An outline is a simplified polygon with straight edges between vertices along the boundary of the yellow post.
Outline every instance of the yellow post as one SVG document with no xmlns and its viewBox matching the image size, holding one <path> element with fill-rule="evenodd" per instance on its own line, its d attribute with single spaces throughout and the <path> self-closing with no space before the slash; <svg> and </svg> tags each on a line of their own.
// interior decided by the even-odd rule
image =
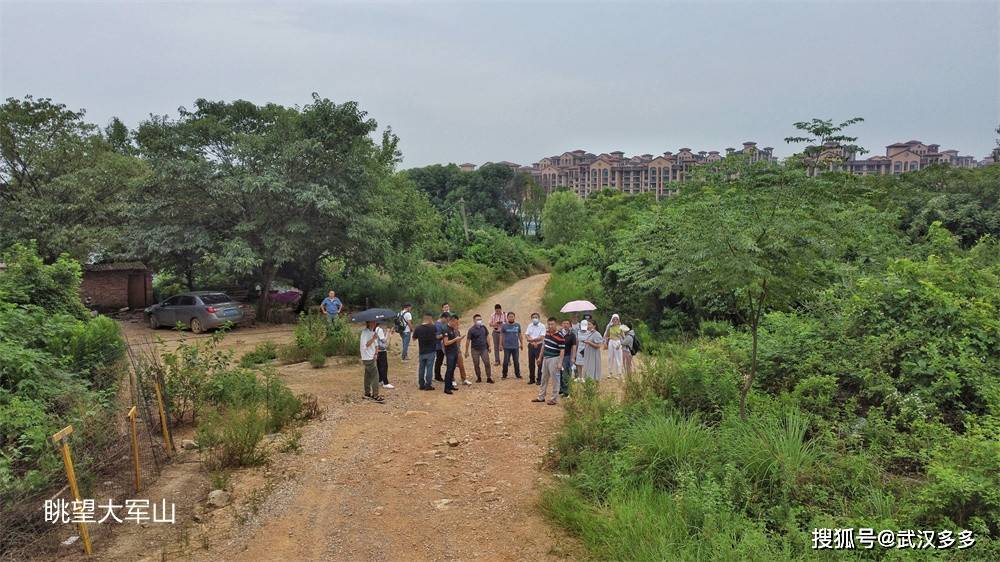
<svg viewBox="0 0 1000 562">
<path fill-rule="evenodd" d="M 78 502 L 82 501 L 77 483 L 70 450 L 68 443 L 68 437 L 73 431 L 72 425 L 70 425 L 51 436 L 53 443 L 60 447 L 66 473 L 69 485 L 74 498 Z M 88 529 L 86 524 L 82 521 L 78 523 L 85 553 L 88 555 L 92 554 L 92 547 Z"/>
<path fill-rule="evenodd" d="M 170 438 L 164 404 L 160 386 L 158 381 L 154 380 L 154 386 L 157 400 L 162 432 L 164 437 L 165 445 L 168 454 L 174 452 L 172 442 Z"/>
<path fill-rule="evenodd" d="M 136 493 L 140 492 L 141 484 L 141 478 L 139 452 L 136 425 L 136 420 L 137 408 L 134 406 L 130 408 L 127 414 L 130 424 L 131 446 L 132 456 L 134 467 L 134 480 Z"/>
</svg>

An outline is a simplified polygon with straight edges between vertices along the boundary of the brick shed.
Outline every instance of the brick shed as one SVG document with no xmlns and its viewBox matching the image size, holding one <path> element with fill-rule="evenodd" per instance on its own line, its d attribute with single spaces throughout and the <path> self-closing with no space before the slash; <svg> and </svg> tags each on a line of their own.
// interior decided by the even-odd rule
<svg viewBox="0 0 1000 562">
<path fill-rule="evenodd" d="M 84 265 L 81 286 L 81 295 L 85 302 L 90 298 L 90 306 L 99 310 L 116 310 L 127 307 L 133 309 L 142 309 L 154 303 L 151 272 L 141 262 L 121 262 Z"/>
</svg>

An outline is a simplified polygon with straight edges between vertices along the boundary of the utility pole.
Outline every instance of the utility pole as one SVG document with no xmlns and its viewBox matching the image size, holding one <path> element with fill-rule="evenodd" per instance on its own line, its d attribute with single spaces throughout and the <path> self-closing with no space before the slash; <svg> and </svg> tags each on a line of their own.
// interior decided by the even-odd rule
<svg viewBox="0 0 1000 562">
<path fill-rule="evenodd" d="M 469 240 L 469 235 L 468 226 L 465 207 L 464 197 L 460 197 L 459 202 L 461 215 L 462 217 L 465 240 L 468 244 Z"/>
</svg>

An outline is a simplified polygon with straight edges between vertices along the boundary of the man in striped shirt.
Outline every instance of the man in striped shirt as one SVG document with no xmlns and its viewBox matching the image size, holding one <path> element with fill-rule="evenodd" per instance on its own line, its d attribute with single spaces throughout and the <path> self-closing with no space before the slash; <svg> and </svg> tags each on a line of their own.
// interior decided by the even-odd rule
<svg viewBox="0 0 1000 562">
<path fill-rule="evenodd" d="M 499 303 L 495 305 L 495 312 L 490 316 L 489 325 L 492 329 L 493 346 L 495 357 L 494 366 L 501 366 L 500 360 L 501 340 L 502 327 L 505 321 L 506 317 L 502 310 L 502 306 Z"/>
<path fill-rule="evenodd" d="M 556 318 L 550 317 L 547 323 L 547 329 L 543 342 L 543 349 L 538 360 L 540 383 L 540 392 L 537 398 L 533 402 L 545 402 L 545 397 L 550 381 L 552 385 L 551 399 L 547 401 L 547 405 L 556 405 L 560 386 L 560 377 L 565 349 L 565 339 L 557 331 Z"/>
</svg>

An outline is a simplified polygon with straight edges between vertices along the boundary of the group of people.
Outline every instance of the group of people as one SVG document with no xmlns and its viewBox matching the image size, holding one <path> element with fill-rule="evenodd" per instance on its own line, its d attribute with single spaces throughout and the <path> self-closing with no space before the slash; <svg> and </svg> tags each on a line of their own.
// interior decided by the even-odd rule
<svg viewBox="0 0 1000 562">
<path fill-rule="evenodd" d="M 634 335 L 627 325 L 622 324 L 618 314 L 614 314 L 604 330 L 600 330 L 590 313 L 561 320 L 551 317 L 544 323 L 537 312 L 530 314 L 530 322 L 523 328 L 514 312 L 505 312 L 500 304 L 495 305 L 493 314 L 486 321 L 477 313 L 472 318 L 472 325 L 463 333 L 459 315 L 452 311 L 449 303 L 443 303 L 440 314 L 424 313 L 421 322 L 415 326 L 411 305 L 406 303 L 395 320 L 394 331 L 375 321 L 367 322 L 360 336 L 361 359 L 364 366 L 364 396 L 381 403 L 380 388 L 393 389 L 388 379 L 388 347 L 391 331 L 401 334 L 401 359 L 408 362 L 410 342 L 416 340 L 418 359 L 417 372 L 418 386 L 421 391 L 433 391 L 435 382 L 443 383 L 443 393 L 452 394 L 463 386 L 474 384 L 467 373 L 465 360 L 471 358 L 476 383 L 494 384 L 496 375 L 506 380 L 512 369 L 514 379 L 523 379 L 520 362 L 521 353 L 527 348 L 528 384 L 540 386 L 536 401 L 556 405 L 559 397 L 569 395 L 569 381 L 600 380 L 602 376 L 602 351 L 607 351 L 609 373 L 616 377 L 631 374 Z M 322 310 L 329 315 L 332 309 L 339 313 L 343 305 L 338 300 L 334 303 L 323 302 Z M 331 291 L 329 301 L 336 295 Z"/>
</svg>

